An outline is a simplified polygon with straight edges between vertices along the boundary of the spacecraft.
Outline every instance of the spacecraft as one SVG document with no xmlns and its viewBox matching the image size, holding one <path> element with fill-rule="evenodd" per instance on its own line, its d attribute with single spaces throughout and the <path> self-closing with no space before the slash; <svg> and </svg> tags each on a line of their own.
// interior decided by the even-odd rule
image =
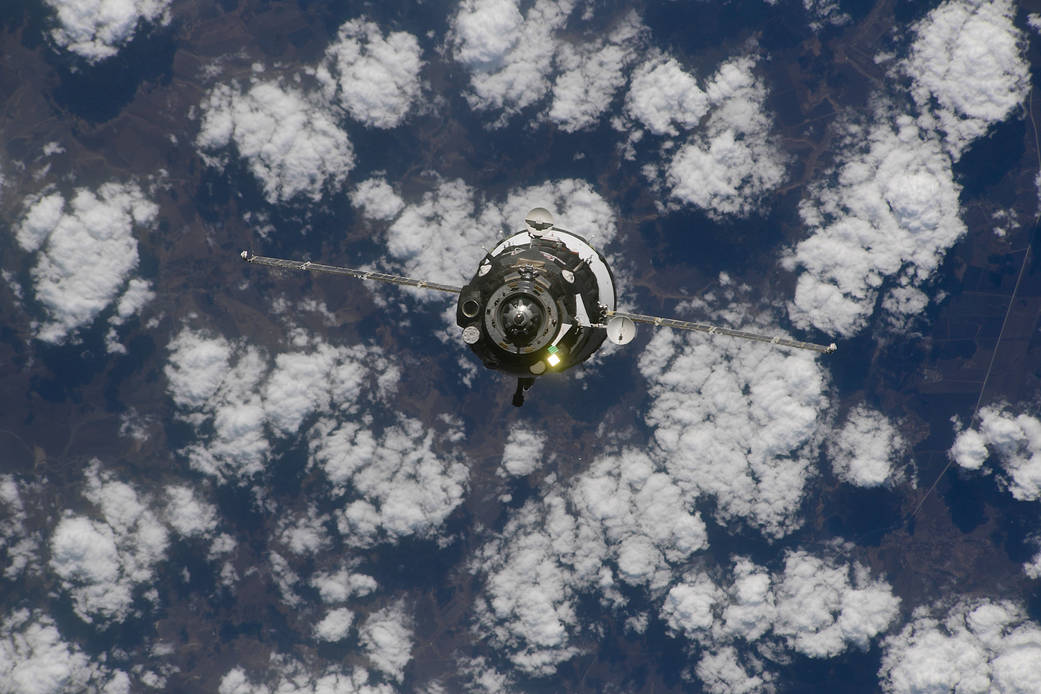
<svg viewBox="0 0 1041 694">
<path fill-rule="evenodd" d="M 777 336 L 769 336 L 702 323 L 618 311 L 614 277 L 605 257 L 577 234 L 556 226 L 550 211 L 537 206 L 525 216 L 525 228 L 503 240 L 485 254 L 468 284 L 459 287 L 394 275 L 315 263 L 258 256 L 244 250 L 240 255 L 246 262 L 276 268 L 345 276 L 449 293 L 458 295 L 456 318 L 462 340 L 487 368 L 516 377 L 517 383 L 512 402 L 516 407 L 524 404 L 525 394 L 539 376 L 562 372 L 589 359 L 606 340 L 624 346 L 636 336 L 636 323 L 727 336 L 827 354 L 836 351 L 835 343 L 826 346 Z"/>
</svg>

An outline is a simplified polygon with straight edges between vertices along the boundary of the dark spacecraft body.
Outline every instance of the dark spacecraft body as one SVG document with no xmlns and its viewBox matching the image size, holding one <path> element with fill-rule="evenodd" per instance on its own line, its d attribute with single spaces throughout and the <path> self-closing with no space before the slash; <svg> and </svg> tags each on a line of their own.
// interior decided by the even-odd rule
<svg viewBox="0 0 1041 694">
<path fill-rule="evenodd" d="M 607 336 L 606 315 L 615 308 L 616 296 L 613 276 L 605 258 L 580 236 L 554 226 L 548 211 L 537 207 L 526 217 L 527 229 L 507 238 L 485 255 L 471 281 L 461 289 L 456 315 L 463 339 L 486 367 L 523 378 L 534 378 L 550 371 L 562 371 L 582 362 L 597 351 Z"/>
<path fill-rule="evenodd" d="M 628 344 L 636 335 L 636 323 L 723 335 L 823 353 L 834 352 L 835 343 L 826 346 L 779 336 L 768 336 L 714 325 L 617 311 L 614 277 L 604 256 L 593 248 L 584 237 L 556 226 L 549 211 L 541 207 L 532 209 L 525 217 L 526 228 L 503 240 L 482 258 L 472 279 L 463 288 L 405 277 L 314 263 L 256 256 L 244 250 L 241 255 L 246 262 L 280 268 L 347 276 L 458 294 L 456 318 L 463 340 L 486 367 L 518 378 L 512 404 L 521 406 L 525 392 L 539 376 L 565 370 L 585 361 L 599 349 L 606 339 L 618 344 Z"/>
</svg>

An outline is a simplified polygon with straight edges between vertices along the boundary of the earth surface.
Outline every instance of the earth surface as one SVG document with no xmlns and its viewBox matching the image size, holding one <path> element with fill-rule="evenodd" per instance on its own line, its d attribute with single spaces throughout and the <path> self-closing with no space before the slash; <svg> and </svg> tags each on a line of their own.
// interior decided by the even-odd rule
<svg viewBox="0 0 1041 694">
<path fill-rule="evenodd" d="M 1041 4 L 1029 2 L 604 2 L 521 0 L 401 3 L 225 0 L 6 0 L 0 21 L 0 692 L 852 692 L 1041 691 L 1041 296 L 1037 77 Z M 538 206 L 603 251 L 613 265 L 622 309 L 838 345 L 830 356 L 642 325 L 632 344 L 606 347 L 579 368 L 538 379 L 522 409 L 510 406 L 514 383 L 482 367 L 460 338 L 452 296 L 349 279 L 274 271 L 242 263 L 241 250 L 464 285 L 482 256 Z"/>
</svg>

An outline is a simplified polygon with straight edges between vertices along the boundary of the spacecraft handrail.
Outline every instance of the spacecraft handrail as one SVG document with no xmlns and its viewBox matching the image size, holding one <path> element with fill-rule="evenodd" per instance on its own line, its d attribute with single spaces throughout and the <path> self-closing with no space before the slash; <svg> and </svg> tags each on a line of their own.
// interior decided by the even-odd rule
<svg viewBox="0 0 1041 694">
<path fill-rule="evenodd" d="M 462 288 L 443 284 L 383 273 L 322 264 L 309 261 L 298 261 L 253 255 L 246 251 L 242 251 L 241 256 L 246 262 L 282 269 L 308 271 L 312 272 L 345 276 L 394 284 L 458 294 L 462 292 Z"/>
<path fill-rule="evenodd" d="M 724 335 L 771 344 L 813 351 L 829 355 L 838 349 L 834 342 L 826 346 L 814 343 L 800 341 L 778 336 L 768 336 L 745 331 L 716 326 L 710 324 L 608 310 L 606 313 L 607 317 L 617 316 L 629 319 L 637 323 L 641 323 L 718 335 Z"/>
</svg>

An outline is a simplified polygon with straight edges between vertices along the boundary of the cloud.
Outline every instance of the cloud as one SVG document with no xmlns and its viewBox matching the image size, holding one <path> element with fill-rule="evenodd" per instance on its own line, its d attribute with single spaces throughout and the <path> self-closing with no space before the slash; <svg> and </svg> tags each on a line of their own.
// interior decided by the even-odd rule
<svg viewBox="0 0 1041 694">
<path fill-rule="evenodd" d="M 52 535 L 50 566 L 60 580 L 64 590 L 72 599 L 75 612 L 83 621 L 91 623 L 95 620 L 121 622 L 129 615 L 137 589 L 154 583 L 156 565 L 164 558 L 168 540 L 167 531 L 133 488 L 100 469 L 99 463 L 95 459 L 87 469 L 85 495 L 100 511 L 100 520 L 66 512 Z"/>
<path fill-rule="evenodd" d="M 123 320 L 142 306 L 151 297 L 141 292 L 143 280 L 131 278 L 139 263 L 137 239 L 133 235 L 134 228 L 153 226 L 158 214 L 158 207 L 147 199 L 135 184 L 105 183 L 94 192 L 80 187 L 68 202 L 58 191 L 29 200 L 24 217 L 17 223 L 15 234 L 18 243 L 25 251 L 36 254 L 36 261 L 31 273 L 35 298 L 42 306 L 48 318 L 45 322 L 34 326 L 37 337 L 45 342 L 62 343 L 75 330 L 89 324 L 104 310 L 120 297 L 117 314 Z"/>
<path fill-rule="evenodd" d="M 827 172 L 800 205 L 800 213 L 810 234 L 783 263 L 790 270 L 802 268 L 789 314 L 796 325 L 852 336 L 864 328 L 881 295 L 883 311 L 898 330 L 921 313 L 929 299 L 921 290 L 939 266 L 947 250 L 965 234 L 965 226 L 959 217 L 959 187 L 952 178 L 951 163 L 992 125 L 1003 120 L 1026 97 L 1028 68 L 1022 58 L 1022 36 L 1012 24 L 1013 10 L 1008 2 L 990 3 L 945 2 L 915 25 L 910 57 L 899 66 L 911 81 L 910 92 L 918 107 L 917 118 L 902 112 L 882 94 L 876 96 L 872 123 L 865 125 L 846 123 L 841 128 L 843 157 L 834 171 Z"/>
<path fill-rule="evenodd" d="M 401 124 L 416 101 L 420 92 L 420 74 L 423 64 L 419 43 L 413 35 L 402 31 L 392 32 L 384 36 L 375 23 L 360 18 L 344 23 L 338 30 L 336 41 L 327 48 L 325 56 L 316 73 L 327 99 L 343 108 L 354 119 L 370 127 L 392 128 Z"/>
<path fill-rule="evenodd" d="M 814 474 L 828 404 L 825 373 L 816 357 L 801 351 L 776 349 L 753 342 L 661 329 L 655 333 L 639 359 L 640 371 L 647 380 L 651 401 L 643 420 L 652 428 L 656 452 L 672 479 L 690 500 L 706 494 L 716 500 L 715 519 L 723 525 L 747 524 L 770 538 L 781 538 L 802 524 L 799 512 L 807 480 Z M 748 328 L 779 335 L 779 330 L 753 325 Z"/>
<path fill-rule="evenodd" d="M 541 465 L 543 457 L 543 451 L 546 441 L 545 435 L 523 426 L 511 428 L 505 444 L 501 464 L 498 473 L 502 476 L 525 476 L 531 474 Z"/>
<path fill-rule="evenodd" d="M 10 475 L 0 475 L 0 552 L 7 556 L 2 576 L 8 579 L 14 579 L 27 570 L 33 571 L 37 569 L 37 555 L 40 543 L 39 532 L 30 531 L 27 525 L 28 519 L 19 486 L 14 477 Z"/>
<path fill-rule="evenodd" d="M 577 617 L 577 598 L 583 592 L 596 591 L 605 605 L 620 606 L 626 602 L 615 581 L 660 590 L 667 584 L 671 570 L 708 545 L 704 524 L 683 500 L 679 489 L 641 452 L 631 450 L 598 459 L 569 485 L 565 494 L 551 492 L 542 499 L 528 503 L 512 516 L 500 536 L 479 551 L 471 569 L 485 574 L 485 592 L 476 602 L 477 632 L 505 654 L 517 669 L 528 675 L 546 676 L 580 651 L 572 641 L 588 629 Z"/>
<path fill-rule="evenodd" d="M 1026 49 L 1026 39 L 1014 25 L 1015 5 L 1007 0 L 985 3 L 954 0 L 941 4 L 914 26 L 915 40 L 902 67 L 912 81 L 911 93 L 921 112 L 921 127 L 941 131 L 950 156 L 956 161 L 972 141 L 984 135 L 990 126 L 1004 120 L 1025 100 L 1029 87 L 1029 67 L 1023 56 Z"/>
<path fill-rule="evenodd" d="M 715 217 L 734 214 L 744 216 L 756 211 L 765 197 L 784 181 L 787 158 L 771 137 L 772 120 L 765 111 L 766 89 L 754 73 L 755 58 L 741 57 L 725 62 L 709 82 L 705 91 L 712 106 L 703 131 L 696 131 L 679 150 L 668 165 L 666 175 L 672 196 L 684 202 L 696 205 Z"/>
<path fill-rule="evenodd" d="M 677 125 L 685 130 L 695 127 L 710 108 L 708 95 L 700 89 L 695 78 L 684 70 L 676 59 L 662 55 L 655 55 L 637 67 L 633 72 L 624 108 L 629 116 L 643 125 L 654 135 L 678 135 Z"/>
<path fill-rule="evenodd" d="M 295 434 L 307 418 L 331 409 L 356 412 L 358 397 L 377 401 L 393 388 L 398 372 L 375 349 L 359 346 L 333 348 L 321 341 L 271 359 L 252 346 L 233 345 L 220 336 L 211 336 L 185 328 L 170 341 L 170 358 L 164 370 L 168 383 L 168 391 L 181 416 L 200 430 L 200 440 L 183 450 L 194 468 L 223 480 L 243 480 L 261 472 L 270 454 L 269 430 L 278 438 Z"/>
<path fill-rule="evenodd" d="M 166 24 L 170 21 L 169 8 L 172 0 L 77 0 L 73 2 L 58 0 L 44 0 L 56 14 L 57 25 L 52 29 L 51 36 L 58 45 L 84 58 L 90 63 L 96 63 L 117 53 L 120 47 L 132 40 L 140 24 L 147 23 Z"/>
<path fill-rule="evenodd" d="M 322 105 L 298 89 L 284 86 L 276 81 L 255 81 L 246 89 L 233 85 L 218 85 L 211 90 L 202 104 L 202 119 L 196 144 L 207 163 L 222 168 L 227 162 L 226 148 L 233 145 L 263 188 L 265 197 L 272 204 L 287 202 L 300 195 L 317 202 L 326 191 L 339 189 L 355 164 L 354 151 L 346 133 L 338 126 L 333 117 Z M 205 152 L 217 152 L 210 157 Z"/>
<path fill-rule="evenodd" d="M 113 694 L 120 691 L 120 684 L 129 684 L 125 673 L 111 670 L 92 661 L 75 645 L 64 641 L 53 620 L 37 611 L 18 609 L 7 614 L 0 625 L 0 685 L 6 694 L 50 694 L 59 692 L 96 691 Z"/>
<path fill-rule="evenodd" d="M 513 114 L 540 101 L 550 89 L 550 78 L 556 46 L 555 32 L 562 28 L 574 6 L 574 1 L 538 0 L 522 15 L 516 0 L 463 0 L 452 20 L 449 40 L 455 58 L 471 72 L 471 89 L 465 96 L 473 109 L 502 111 L 500 126 Z"/>
<path fill-rule="evenodd" d="M 610 106 L 615 94 L 625 83 L 625 70 L 636 57 L 644 28 L 635 13 L 631 13 L 620 24 L 612 30 L 605 41 L 594 41 L 584 44 L 561 43 L 555 61 L 559 71 L 552 87 L 552 101 L 546 117 L 566 133 L 593 127 Z"/>
<path fill-rule="evenodd" d="M 329 611 L 323 619 L 316 624 L 314 632 L 316 637 L 320 640 L 334 642 L 346 638 L 353 623 L 354 615 L 348 608 L 336 608 Z"/>
<path fill-rule="evenodd" d="M 346 494 L 343 507 L 335 513 L 338 527 L 346 543 L 357 546 L 366 546 L 385 541 L 396 541 L 405 536 L 432 537 L 448 516 L 462 501 L 468 485 L 468 470 L 457 454 L 435 450 L 436 443 L 458 440 L 461 431 L 451 428 L 439 436 L 416 420 L 401 416 L 391 426 L 373 427 L 365 422 L 323 418 L 316 423 L 310 435 L 310 449 L 313 463 L 325 472 L 336 494 Z"/>
<path fill-rule="evenodd" d="M 179 535 L 186 537 L 209 537 L 217 527 L 217 510 L 213 505 L 207 502 L 198 500 L 190 487 L 179 485 L 171 485 L 166 488 L 167 502 L 164 515 L 167 522 Z"/>
<path fill-rule="evenodd" d="M 860 404 L 849 412 L 845 424 L 827 444 L 834 473 L 843 481 L 860 487 L 875 487 L 897 479 L 902 475 L 894 467 L 907 451 L 907 445 L 900 433 L 882 413 Z"/>
<path fill-rule="evenodd" d="M 963 468 L 977 470 L 992 456 L 1001 466 L 1000 482 L 1017 500 L 1028 501 L 1041 499 L 1041 419 L 1025 414 L 1015 415 L 1008 406 L 999 405 L 984 407 L 979 412 L 977 428 L 964 430 L 958 434 L 949 453 L 952 459 Z"/>
<path fill-rule="evenodd" d="M 814 658 L 832 658 L 852 648 L 867 650 L 873 639 L 886 630 L 898 614 L 899 600 L 885 581 L 871 576 L 863 564 L 845 561 L 838 552 L 831 551 L 825 556 L 815 556 L 804 550 L 787 550 L 782 571 L 774 573 L 744 557 L 736 557 L 730 572 L 721 576 L 718 585 L 703 572 L 691 572 L 671 587 L 661 607 L 661 617 L 672 632 L 685 637 L 704 654 L 695 669 L 708 691 L 756 691 L 760 688 L 771 689 L 776 678 L 769 663 L 786 663 L 792 651 Z"/>
<path fill-rule="evenodd" d="M 1041 687 L 1041 671 L 1035 666 L 1041 657 L 1041 627 L 1029 620 L 1023 608 L 1009 601 L 975 600 L 964 599 L 945 609 L 942 605 L 924 606 L 916 609 L 910 622 L 900 632 L 884 640 L 882 663 L 879 673 L 884 690 L 891 693 L 944 691 L 1005 693 L 1038 691 Z"/>
<path fill-rule="evenodd" d="M 866 126 L 846 125 L 842 158 L 836 170 L 812 187 L 800 205 L 800 214 L 811 235 L 799 243 L 783 263 L 789 270 L 801 269 L 793 301 L 789 305 L 789 316 L 798 327 L 812 327 L 849 337 L 864 329 L 881 294 L 907 292 L 925 284 L 937 269 L 947 250 L 965 234 L 965 226 L 959 216 L 959 187 L 953 180 L 950 160 L 933 134 L 920 129 L 908 115 L 894 115 L 881 105 L 875 111 L 875 122 Z M 922 301 L 888 300 L 885 305 L 890 312 L 906 320 L 921 313 Z"/>
<path fill-rule="evenodd" d="M 346 568 L 333 572 L 318 572 L 311 578 L 311 585 L 317 589 L 323 602 L 327 604 L 336 604 L 346 602 L 351 596 L 365 596 L 376 590 L 377 582 L 370 576 L 364 574 L 351 572 Z"/>
<path fill-rule="evenodd" d="M 395 690 L 390 685 L 370 683 L 369 673 L 363 668 L 346 669 L 335 665 L 313 671 L 301 662 L 282 655 L 272 654 L 266 675 L 258 673 L 258 668 L 251 666 L 251 676 L 255 677 L 259 674 L 266 682 L 254 683 L 242 667 L 237 666 L 228 671 L 221 680 L 218 690 L 219 694 L 316 694 L 393 694 Z"/>
<path fill-rule="evenodd" d="M 411 616 L 406 613 L 403 602 L 399 602 L 371 614 L 359 630 L 360 643 L 369 660 L 375 668 L 400 684 L 404 676 L 404 671 L 411 659 L 413 637 Z"/>
<path fill-rule="evenodd" d="M 483 201 L 474 189 L 461 180 L 441 181 L 434 190 L 424 194 L 419 202 L 405 204 L 387 183 L 379 178 L 360 183 L 351 200 L 368 218 L 389 223 L 385 232 L 387 251 L 394 261 L 396 271 L 411 277 L 458 286 L 467 284 L 485 252 L 484 247 L 492 247 L 506 233 L 512 234 L 524 228 L 523 216 L 536 205 L 552 209 L 557 225 L 581 235 L 601 249 L 610 244 L 616 233 L 616 226 L 611 208 L 589 183 L 574 179 L 563 179 L 510 191 L 503 202 Z M 412 294 L 419 300 L 434 301 L 444 298 L 440 293 L 426 291 Z"/>
</svg>

